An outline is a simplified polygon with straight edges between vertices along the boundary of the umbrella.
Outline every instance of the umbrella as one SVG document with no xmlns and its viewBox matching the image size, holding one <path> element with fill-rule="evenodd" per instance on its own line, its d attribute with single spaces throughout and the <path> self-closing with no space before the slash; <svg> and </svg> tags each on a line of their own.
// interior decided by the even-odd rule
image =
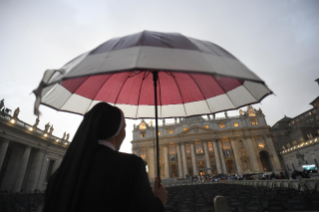
<svg viewBox="0 0 319 212">
<path fill-rule="evenodd" d="M 119 38 L 112 39 L 72 60 L 60 69 L 46 71 L 39 86 L 34 92 L 36 94 L 35 113 L 39 113 L 38 108 L 40 103 L 58 110 L 80 114 L 84 114 L 99 102 L 105 102 L 118 107 L 124 111 L 126 118 L 155 118 L 157 159 L 157 173 L 159 177 L 158 118 L 185 117 L 208 114 L 235 109 L 254 103 L 260 102 L 263 98 L 272 93 L 261 79 L 226 50 L 213 43 L 188 37 L 178 33 L 164 33 L 148 31 L 138 33 Z"/>
</svg>

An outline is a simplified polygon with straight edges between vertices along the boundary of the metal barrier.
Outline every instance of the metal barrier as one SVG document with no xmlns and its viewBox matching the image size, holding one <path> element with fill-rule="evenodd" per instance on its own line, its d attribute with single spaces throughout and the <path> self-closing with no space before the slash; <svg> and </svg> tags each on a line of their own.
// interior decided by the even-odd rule
<svg viewBox="0 0 319 212">
<path fill-rule="evenodd" d="M 297 180 L 236 180 L 228 181 L 210 182 L 198 183 L 194 182 L 184 181 L 180 182 L 176 181 L 167 182 L 163 181 L 162 183 L 167 187 L 186 185 L 201 185 L 210 184 L 221 183 L 228 184 L 245 185 L 256 186 L 256 187 L 260 186 L 272 188 L 291 188 L 295 189 L 299 191 L 319 191 L 319 179 L 301 179 Z M 151 185 L 152 187 L 152 182 Z"/>
</svg>

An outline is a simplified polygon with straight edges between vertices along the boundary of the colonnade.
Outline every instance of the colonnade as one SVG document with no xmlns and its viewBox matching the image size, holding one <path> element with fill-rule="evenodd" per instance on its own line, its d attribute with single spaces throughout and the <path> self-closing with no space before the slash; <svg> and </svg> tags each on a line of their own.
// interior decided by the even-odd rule
<svg viewBox="0 0 319 212">
<path fill-rule="evenodd" d="M 11 141 L 5 138 L 0 138 L 0 191 L 8 191 L 19 192 L 22 190 L 29 191 L 40 190 L 44 190 L 46 187 L 47 179 L 51 176 L 46 176 L 53 173 L 61 163 L 63 156 L 48 150 L 29 146 L 13 141 Z"/>
</svg>

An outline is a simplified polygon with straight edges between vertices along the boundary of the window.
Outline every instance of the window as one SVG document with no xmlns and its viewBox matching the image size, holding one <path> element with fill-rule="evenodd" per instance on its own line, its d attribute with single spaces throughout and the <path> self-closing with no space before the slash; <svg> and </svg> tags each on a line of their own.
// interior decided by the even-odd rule
<svg viewBox="0 0 319 212">
<path fill-rule="evenodd" d="M 183 131 L 185 131 L 189 128 L 185 127 L 184 126 Z"/>
<path fill-rule="evenodd" d="M 140 133 L 140 137 L 145 137 L 146 135 L 145 136 L 145 131 L 141 131 Z"/>
<path fill-rule="evenodd" d="M 311 116 L 311 112 L 309 112 L 310 117 Z"/>
<path fill-rule="evenodd" d="M 175 145 L 171 145 L 169 151 L 170 154 L 176 154 L 175 149 Z"/>
<path fill-rule="evenodd" d="M 162 135 L 161 134 L 160 130 L 159 132 L 158 130 L 158 136 Z"/>
<path fill-rule="evenodd" d="M 226 141 L 224 141 L 223 144 L 223 148 L 225 149 L 229 149 L 230 147 L 228 142 Z"/>
<path fill-rule="evenodd" d="M 223 121 L 220 121 L 219 126 L 221 128 L 225 128 L 225 123 L 224 125 Z"/>
<path fill-rule="evenodd" d="M 46 177 L 46 181 L 47 183 L 52 173 L 55 162 L 55 160 L 48 159 L 47 161 L 48 163 L 48 167 Z"/>
<path fill-rule="evenodd" d="M 238 122 L 234 122 L 234 127 L 238 127 L 239 126 Z"/>
<path fill-rule="evenodd" d="M 264 148 L 265 146 L 263 141 L 260 137 L 259 139 L 258 137 L 257 142 L 259 148 Z"/>
<path fill-rule="evenodd" d="M 258 125 L 257 119 L 255 118 L 251 118 L 250 121 L 251 119 L 251 124 L 254 125 Z"/>
<path fill-rule="evenodd" d="M 146 128 L 146 126 L 144 122 L 142 122 L 139 126 L 140 131 L 141 130 L 145 130 Z"/>
<path fill-rule="evenodd" d="M 203 126 L 207 129 L 209 129 L 209 125 L 207 125 Z"/>
<path fill-rule="evenodd" d="M 142 159 L 146 159 L 146 148 L 144 147 L 140 149 L 140 156 Z"/>
<path fill-rule="evenodd" d="M 213 152 L 213 147 L 212 142 L 208 142 L 207 144 L 208 146 L 208 150 L 209 152 Z"/>
<path fill-rule="evenodd" d="M 188 144 L 187 143 L 185 147 L 186 149 L 186 153 L 189 154 L 191 153 L 190 145 Z"/>
<path fill-rule="evenodd" d="M 174 131 L 173 130 L 171 127 L 169 127 L 168 132 L 169 134 L 173 134 Z"/>
<path fill-rule="evenodd" d="M 203 153 L 202 144 L 200 143 L 196 143 L 196 153 L 199 154 Z"/>
</svg>

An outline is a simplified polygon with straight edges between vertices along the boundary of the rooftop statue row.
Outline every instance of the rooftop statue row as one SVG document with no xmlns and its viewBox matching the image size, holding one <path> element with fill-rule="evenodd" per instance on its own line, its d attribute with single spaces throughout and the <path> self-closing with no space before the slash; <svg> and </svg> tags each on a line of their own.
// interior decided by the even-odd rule
<svg viewBox="0 0 319 212">
<path fill-rule="evenodd" d="M 11 114 L 11 109 L 5 107 L 4 103 L 4 99 L 3 98 L 0 102 L 0 111 L 2 115 L 8 116 L 12 119 L 11 120 L 17 121 L 21 121 L 20 120 L 18 116 L 19 116 L 20 111 L 19 107 L 15 109 L 15 110 L 12 117 Z M 54 130 L 53 126 L 52 124 L 51 126 L 49 121 L 45 126 L 43 131 L 43 135 L 44 134 L 52 135 Z M 68 141 L 70 136 L 69 133 L 64 132 L 62 139 L 62 141 Z M 34 125 L 32 125 L 32 129 L 33 128 L 37 129 L 40 122 L 40 121 L 39 117 L 37 117 Z"/>
</svg>

